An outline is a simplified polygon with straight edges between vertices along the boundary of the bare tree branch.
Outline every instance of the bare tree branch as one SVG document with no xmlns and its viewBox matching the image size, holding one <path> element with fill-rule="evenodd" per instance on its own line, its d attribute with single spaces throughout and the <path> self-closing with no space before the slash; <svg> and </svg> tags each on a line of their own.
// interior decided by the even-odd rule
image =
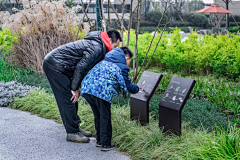
<svg viewBox="0 0 240 160">
<path fill-rule="evenodd" d="M 237 25 L 237 27 L 239 27 L 238 24 L 235 19 L 233 15 L 231 14 L 232 17 Z"/>
<path fill-rule="evenodd" d="M 155 30 L 154 35 L 150 43 L 150 45 L 146 54 L 139 70 L 135 76 L 134 75 L 133 82 L 137 79 L 137 77 L 142 69 L 146 60 L 148 54 L 152 45 L 152 43 L 156 35 L 157 30 L 159 27 L 161 23 L 166 11 L 167 11 L 168 7 L 167 8 L 168 0 L 167 1 L 166 3 L 165 1 L 165 6 L 164 13 L 163 13 L 159 22 L 158 25 Z"/>
<path fill-rule="evenodd" d="M 77 39 L 79 32 L 79 31 L 81 27 L 83 19 L 84 20 L 86 14 L 87 16 L 87 12 L 91 2 L 91 0 L 89 0 L 88 6 L 87 7 L 85 11 L 83 10 L 81 11 L 85 12 L 83 15 L 82 19 L 80 19 L 80 21 L 79 26 L 77 31 L 76 38 Z M 90 22 L 89 23 L 90 26 L 88 27 L 91 27 Z M 82 2 L 82 4 L 83 4 L 83 3 Z"/>
<path fill-rule="evenodd" d="M 128 47 L 129 46 L 130 32 L 132 24 L 132 12 L 133 14 L 132 10 L 133 0 L 131 0 L 130 9 L 130 15 L 128 29 L 128 35 L 127 42 L 126 46 Z"/>
<path fill-rule="evenodd" d="M 110 20 L 111 22 L 110 15 L 110 2 L 109 4 L 110 0 L 108 0 L 108 21 L 109 23 L 108 27 L 111 28 L 111 27 L 110 24 L 111 26 Z"/>
<path fill-rule="evenodd" d="M 136 67 L 137 69 L 137 64 L 136 62 L 138 61 L 138 57 L 137 59 L 136 56 L 138 53 L 138 49 L 137 44 L 138 40 L 139 28 L 140 24 L 139 26 L 141 16 L 140 3 L 138 3 L 142 0 L 138 0 L 137 11 L 137 18 L 136 33 L 135 31 L 136 37 L 135 46 L 134 50 L 133 61 L 133 77 L 135 77 L 137 72 Z M 133 80 L 133 83 L 135 83 L 135 80 Z"/>
<path fill-rule="evenodd" d="M 87 10 L 85 10 L 85 6 L 84 5 L 83 0 L 81 0 L 82 4 L 82 6 L 84 13 L 88 20 L 90 28 L 91 26 L 90 20 L 87 14 Z M 89 7 L 88 5 L 87 9 Z M 89 2 L 90 2 L 90 1 L 89 0 Z M 90 6 L 90 3 L 89 4 Z"/>
<path fill-rule="evenodd" d="M 122 14 L 121 27 L 121 37 L 123 37 L 124 23 L 124 17 L 125 11 L 124 13 L 125 7 L 125 0 L 123 0 L 122 7 Z M 123 40 L 122 42 L 122 48 L 123 46 Z"/>
<path fill-rule="evenodd" d="M 153 58 L 155 52 L 162 37 L 164 30 L 165 32 L 166 27 L 169 22 L 167 23 L 166 23 L 162 31 L 159 39 L 153 52 L 150 59 L 149 60 L 147 64 L 148 65 L 146 65 L 144 70 L 146 70 L 146 69 L 150 63 L 152 58 Z M 168 22 L 168 19 L 167 20 Z"/>
<path fill-rule="evenodd" d="M 98 14 L 100 16 L 100 19 L 101 19 L 101 24 L 102 24 L 101 26 L 103 27 L 102 19 L 104 18 L 102 17 L 103 15 L 101 15 L 100 13 Z M 98 1 L 98 7 L 99 7 L 100 1 L 99 0 L 97 0 Z M 102 10 L 100 10 L 100 7 L 99 10 L 101 13 L 103 9 L 101 6 Z M 103 28 L 101 28 L 102 30 Z M 101 0 L 102 1 L 102 0 Z M 102 6 L 102 5 L 101 5 Z"/>
<path fill-rule="evenodd" d="M 102 25 L 103 27 L 105 33 L 106 31 L 106 22 L 105 17 L 103 4 L 103 0 L 101 0 L 102 16 L 102 20 L 101 23 L 102 21 Z"/>
<path fill-rule="evenodd" d="M 121 21 L 118 14 L 117 13 L 114 7 L 110 1 L 109 1 L 112 8 L 115 13 L 116 16 L 120 24 L 121 24 Z M 124 28 L 124 32 L 126 30 L 125 26 Z"/>
</svg>

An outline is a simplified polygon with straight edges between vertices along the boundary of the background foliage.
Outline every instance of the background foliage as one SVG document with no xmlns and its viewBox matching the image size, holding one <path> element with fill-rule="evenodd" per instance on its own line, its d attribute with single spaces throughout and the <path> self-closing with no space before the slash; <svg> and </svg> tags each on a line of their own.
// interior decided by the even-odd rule
<svg viewBox="0 0 240 160">
<path fill-rule="evenodd" d="M 169 34 L 164 33 L 162 39 L 158 45 L 155 53 L 150 65 L 159 67 L 166 70 L 170 70 L 175 73 L 179 71 L 183 72 L 187 75 L 192 74 L 206 74 L 213 73 L 220 77 L 221 76 L 225 76 L 238 81 L 240 77 L 240 54 L 238 54 L 240 51 L 240 36 L 236 35 L 230 34 L 230 36 L 226 35 L 219 35 L 215 38 L 212 36 L 206 35 L 202 38 L 196 34 L 189 34 L 186 41 L 182 42 L 182 37 L 180 33 L 180 29 L 176 28 Z M 138 59 L 140 64 L 142 63 L 151 41 L 153 36 L 149 33 L 146 33 L 139 35 L 138 43 L 139 59 Z M 154 38 L 152 46 L 146 60 L 149 60 L 157 44 L 160 34 L 159 34 Z M 134 51 L 135 39 L 135 33 L 132 29 L 130 39 L 129 47 Z M 127 34 L 125 34 L 126 39 Z"/>
</svg>

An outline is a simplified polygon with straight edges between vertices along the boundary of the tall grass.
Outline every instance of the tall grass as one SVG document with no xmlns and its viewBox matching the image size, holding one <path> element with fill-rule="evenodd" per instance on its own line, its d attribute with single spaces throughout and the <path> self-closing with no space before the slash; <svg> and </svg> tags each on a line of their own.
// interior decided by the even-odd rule
<svg viewBox="0 0 240 160">
<path fill-rule="evenodd" d="M 216 133 L 214 133 L 213 139 L 208 139 L 208 141 L 201 143 L 199 148 L 197 150 L 202 159 L 210 160 L 213 159 L 224 159 L 239 160 L 240 158 L 240 130 L 238 127 L 234 126 L 233 126 L 227 130 L 224 130 L 220 128 L 217 128 Z"/>
<path fill-rule="evenodd" d="M 12 65 L 6 62 L 0 57 L 0 81 L 8 82 L 9 81 L 16 80 L 18 78 L 22 78 L 23 76 L 27 76 L 30 72 L 31 71 L 26 71 L 19 68 L 15 67 Z"/>
<path fill-rule="evenodd" d="M 214 139 L 219 139 L 220 142 L 224 141 L 224 130 L 220 130 L 215 134 L 204 129 L 192 129 L 188 123 L 183 123 L 182 130 L 182 136 L 180 137 L 170 134 L 163 133 L 158 127 L 158 121 L 150 115 L 150 124 L 144 127 L 134 121 L 130 121 L 130 110 L 129 106 L 122 106 L 112 105 L 113 140 L 116 143 L 118 150 L 123 151 L 130 155 L 132 158 L 137 160 L 142 159 L 189 159 L 189 160 L 196 159 L 203 159 L 199 153 L 204 153 L 205 149 L 208 151 L 207 147 L 211 148 L 211 145 L 208 145 L 209 140 L 218 142 Z M 61 118 L 59 114 L 55 100 L 53 95 L 45 92 L 43 89 L 32 93 L 23 98 L 15 98 L 12 108 L 16 108 L 34 113 L 45 118 L 55 119 L 59 122 L 61 122 Z M 81 127 L 87 130 L 92 131 L 95 136 L 94 119 L 91 109 L 85 100 L 81 98 L 79 101 L 79 114 L 82 120 Z M 233 144 L 234 138 L 237 145 L 231 145 L 233 147 L 239 146 L 239 137 L 233 138 L 239 134 L 231 134 L 232 140 L 228 142 Z M 216 152 L 216 153 L 220 159 L 224 159 L 224 157 Z M 221 143 L 225 148 L 229 143 Z M 227 153 L 228 157 L 231 157 L 231 154 Z"/>
</svg>

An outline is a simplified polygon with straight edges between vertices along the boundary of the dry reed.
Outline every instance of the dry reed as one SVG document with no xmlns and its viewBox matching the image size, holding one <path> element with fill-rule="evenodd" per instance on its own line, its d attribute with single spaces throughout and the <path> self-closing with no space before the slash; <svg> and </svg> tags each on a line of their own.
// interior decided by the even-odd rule
<svg viewBox="0 0 240 160">
<path fill-rule="evenodd" d="M 34 0 L 29 1 L 27 0 L 23 0 L 22 2 L 24 10 L 20 10 L 15 14 L 10 15 L 9 12 L 0 12 L 0 25 L 2 25 L 2 29 L 7 28 L 13 33 L 17 33 L 18 37 L 18 41 L 14 43 L 13 47 L 14 51 L 10 54 L 9 59 L 12 63 L 16 63 L 25 69 L 30 68 L 34 71 L 39 73 L 43 73 L 42 67 L 42 63 L 43 59 L 47 53 L 61 45 L 71 42 L 75 41 L 81 38 L 89 31 L 89 27 L 87 23 L 83 23 L 84 29 L 79 34 L 78 38 L 76 40 L 75 31 L 81 19 L 77 15 L 77 11 L 81 10 L 81 6 L 78 5 L 74 7 L 70 8 L 64 5 L 64 3 L 60 1 L 53 1 L 51 2 L 47 1 L 43 1 L 38 3 Z"/>
</svg>

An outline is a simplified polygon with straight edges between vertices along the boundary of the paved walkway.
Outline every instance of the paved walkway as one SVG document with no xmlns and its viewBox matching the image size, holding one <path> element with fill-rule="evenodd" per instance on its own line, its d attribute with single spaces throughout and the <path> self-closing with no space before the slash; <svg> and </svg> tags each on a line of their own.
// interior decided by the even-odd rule
<svg viewBox="0 0 240 160">
<path fill-rule="evenodd" d="M 0 108 L 0 160 L 130 160 L 130 157 L 127 156 L 120 152 L 114 151 L 102 152 L 99 148 L 95 147 L 96 139 L 92 137 L 90 143 L 83 144 L 81 143 L 74 143 L 65 141 L 66 135 L 65 130 L 62 124 L 58 124 L 52 120 L 42 118 L 35 115 L 31 115 L 29 112 L 25 112 L 8 108 Z"/>
</svg>

